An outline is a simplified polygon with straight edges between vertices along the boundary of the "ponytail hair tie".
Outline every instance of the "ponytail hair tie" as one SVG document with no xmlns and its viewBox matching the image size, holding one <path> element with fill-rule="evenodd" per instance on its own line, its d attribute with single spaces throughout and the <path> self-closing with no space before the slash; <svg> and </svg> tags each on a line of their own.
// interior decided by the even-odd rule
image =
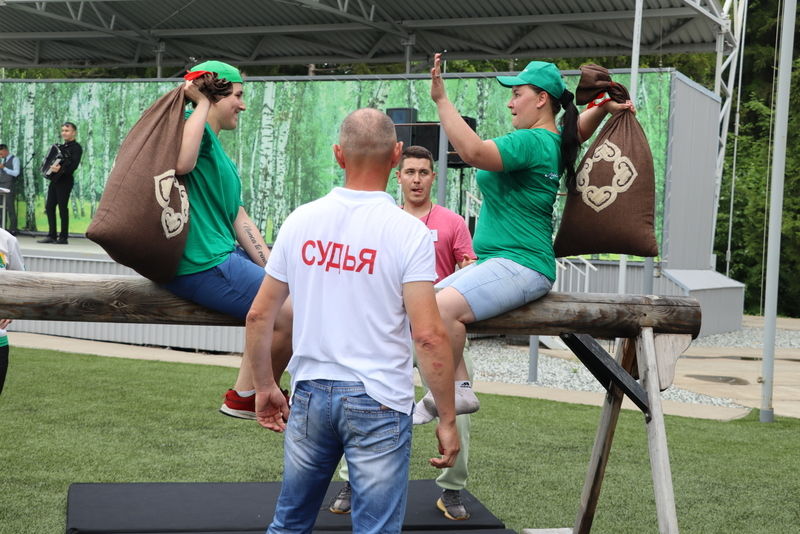
<svg viewBox="0 0 800 534">
<path fill-rule="evenodd" d="M 572 104 L 574 97 L 573 93 L 565 89 L 559 99 L 559 103 L 560 103 L 562 107 L 566 109 L 568 106 Z"/>
</svg>

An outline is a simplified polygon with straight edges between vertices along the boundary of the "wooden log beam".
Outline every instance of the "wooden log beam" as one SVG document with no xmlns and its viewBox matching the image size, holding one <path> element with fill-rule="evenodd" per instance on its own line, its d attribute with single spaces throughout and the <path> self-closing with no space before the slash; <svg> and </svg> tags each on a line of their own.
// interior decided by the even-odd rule
<svg viewBox="0 0 800 534">
<path fill-rule="evenodd" d="M 67 321 L 242 326 L 242 321 L 207 309 L 173 295 L 150 281 L 138 276 L 0 271 L 0 318 Z M 690 334 L 695 338 L 700 331 L 701 315 L 699 303 L 692 298 L 585 293 L 551 293 L 541 299 L 499 316 L 469 325 L 468 332 L 476 333 L 560 335 L 566 333 L 583 333 L 598 337 L 636 337 L 643 327 L 651 327 L 656 334 Z"/>
<path fill-rule="evenodd" d="M 140 276 L 0 271 L 0 318 L 62 321 L 167 324 L 242 326 L 244 321 L 211 310 L 177 297 L 154 283 Z"/>
<path fill-rule="evenodd" d="M 652 327 L 655 333 L 672 334 L 689 334 L 695 339 L 699 333 L 701 325 L 701 312 L 699 303 L 696 299 L 685 297 L 606 294 L 602 293 L 564 293 L 552 292 L 543 298 L 496 317 L 470 324 L 467 330 L 472 333 L 490 333 L 556 335 L 568 333 L 582 333 L 601 338 L 635 338 L 643 327 Z"/>
</svg>

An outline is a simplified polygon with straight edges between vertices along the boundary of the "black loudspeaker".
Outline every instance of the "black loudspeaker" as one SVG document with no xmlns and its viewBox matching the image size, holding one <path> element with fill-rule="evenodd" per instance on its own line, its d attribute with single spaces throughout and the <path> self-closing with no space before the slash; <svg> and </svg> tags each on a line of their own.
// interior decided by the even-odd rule
<svg viewBox="0 0 800 534">
<path fill-rule="evenodd" d="M 439 157 L 439 136 L 440 126 L 438 122 L 416 122 L 412 128 L 412 135 L 411 144 L 421 146 L 427 148 L 432 154 L 434 161 L 438 161 Z"/>
<path fill-rule="evenodd" d="M 398 141 L 402 141 L 405 148 L 413 144 L 412 125 L 417 122 L 417 110 L 414 108 L 388 108 L 386 113 L 396 125 L 395 128 Z"/>
<path fill-rule="evenodd" d="M 470 165 L 466 164 L 461 158 L 454 150 L 451 144 L 448 143 L 448 153 L 447 166 L 450 168 L 463 168 L 470 167 Z M 477 123 L 476 119 L 471 117 L 461 116 L 470 127 L 474 131 L 476 131 Z"/>
<path fill-rule="evenodd" d="M 395 128 L 398 141 L 402 141 L 405 147 L 417 145 L 427 148 L 432 154 L 435 161 L 439 160 L 439 134 L 440 126 L 438 122 L 417 122 L 417 110 L 413 108 L 390 108 L 385 111 L 395 124 Z M 462 168 L 469 167 L 454 150 L 451 144 L 448 144 L 448 150 L 447 167 L 452 168 Z M 476 130 L 477 122 L 474 117 L 462 117 L 472 129 Z"/>
<path fill-rule="evenodd" d="M 411 143 L 422 146 L 430 150 L 435 160 L 438 161 L 439 157 L 439 136 L 440 126 L 438 122 L 419 122 L 413 125 Z M 448 143 L 448 151 L 447 166 L 450 168 L 462 168 L 469 167 L 454 150 L 451 144 Z M 477 124 L 476 118 L 468 117 L 462 117 L 475 132 Z"/>
</svg>

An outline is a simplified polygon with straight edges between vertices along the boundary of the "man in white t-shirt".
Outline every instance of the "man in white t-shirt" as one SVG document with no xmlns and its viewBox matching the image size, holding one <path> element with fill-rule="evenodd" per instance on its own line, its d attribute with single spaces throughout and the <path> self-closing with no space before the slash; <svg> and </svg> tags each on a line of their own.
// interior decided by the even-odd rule
<svg viewBox="0 0 800 534">
<path fill-rule="evenodd" d="M 400 158 L 402 145 L 396 141 L 394 126 L 388 115 L 373 109 L 361 109 L 350 114 L 341 124 L 339 144 L 334 146 L 335 159 L 345 172 L 345 186 L 295 210 L 282 225 L 266 267 L 267 274 L 247 317 L 245 349 L 251 358 L 256 385 L 256 413 L 259 424 L 277 432 L 286 430 L 283 484 L 269 533 L 311 531 L 335 467 L 343 453 L 348 464 L 353 492 L 352 519 L 354 533 L 400 533 L 405 509 L 409 468 L 412 411 L 414 403 L 411 340 L 415 344 L 419 368 L 432 391 L 440 418 L 437 433 L 441 457 L 429 460 L 437 468 L 452 466 L 459 449 L 455 419 L 452 351 L 435 302 L 433 282 L 436 278 L 433 242 L 422 221 L 399 209 L 385 190 L 391 170 Z M 293 390 L 291 413 L 272 373 L 270 349 L 273 324 L 281 305 L 291 292 L 294 311 L 293 338 L 294 353 L 289 365 Z"/>
<path fill-rule="evenodd" d="M 476 256 L 473 250 L 471 236 L 463 218 L 446 207 L 432 203 L 431 193 L 436 175 L 433 156 L 429 150 L 421 146 L 413 145 L 404 148 L 395 174 L 403 196 L 402 209 L 421 220 L 428 229 L 434 242 L 436 261 L 437 283 L 454 272 L 456 268 L 462 268 L 475 261 Z M 471 516 L 461 497 L 461 490 L 465 489 L 468 476 L 468 466 L 470 414 L 457 415 L 456 422 L 460 440 L 460 451 L 453 467 L 443 469 L 435 482 L 444 490 L 435 504 L 449 520 L 465 520 Z M 346 483 L 329 504 L 329 510 L 334 513 L 350 513 L 352 498 L 347 467 L 345 463 L 339 470 L 339 475 Z M 462 388 L 472 386 L 468 380 L 455 383 L 456 396 Z M 471 375 L 472 362 L 466 350 L 463 357 Z M 415 410 L 414 422 L 420 413 Z"/>
</svg>

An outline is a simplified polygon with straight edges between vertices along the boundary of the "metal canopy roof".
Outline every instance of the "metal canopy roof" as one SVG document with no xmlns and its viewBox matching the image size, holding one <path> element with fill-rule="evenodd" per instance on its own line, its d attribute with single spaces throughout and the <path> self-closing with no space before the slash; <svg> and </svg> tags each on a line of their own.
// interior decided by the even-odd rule
<svg viewBox="0 0 800 534">
<path fill-rule="evenodd" d="M 630 55 L 634 23 L 634 0 L 264 0 L 0 0 L 0 67 L 19 68 L 48 67 L 125 67 L 160 66 L 181 69 L 192 59 L 216 58 L 240 65 L 335 63 L 399 63 L 427 59 L 433 51 L 447 50 L 450 59 L 480 59 Z M 727 54 L 736 44 L 727 13 L 731 0 L 721 6 L 719 0 L 644 0 L 641 53 L 712 52 Z"/>
</svg>

